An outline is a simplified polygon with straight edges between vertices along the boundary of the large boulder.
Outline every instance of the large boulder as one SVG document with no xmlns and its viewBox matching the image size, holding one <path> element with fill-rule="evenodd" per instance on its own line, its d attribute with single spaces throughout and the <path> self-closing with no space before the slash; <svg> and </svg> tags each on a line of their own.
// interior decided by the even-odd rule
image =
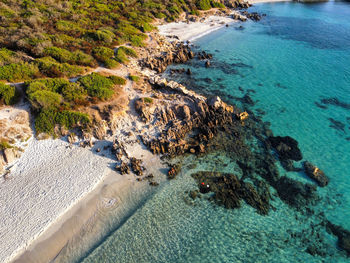
<svg viewBox="0 0 350 263">
<path fill-rule="evenodd" d="M 3 150 L 3 154 L 5 162 L 9 163 L 8 164 L 13 162 L 15 160 L 16 156 L 16 151 L 12 148 L 7 148 Z"/>
<path fill-rule="evenodd" d="M 311 163 L 306 161 L 303 164 L 305 171 L 306 175 L 312 179 L 317 182 L 317 183 L 320 187 L 324 187 L 327 185 L 328 185 L 329 180 L 323 171 L 318 168 Z"/>
<path fill-rule="evenodd" d="M 216 109 L 223 107 L 223 103 L 220 97 L 218 96 L 212 96 L 207 99 L 207 104 L 212 107 Z"/>
</svg>

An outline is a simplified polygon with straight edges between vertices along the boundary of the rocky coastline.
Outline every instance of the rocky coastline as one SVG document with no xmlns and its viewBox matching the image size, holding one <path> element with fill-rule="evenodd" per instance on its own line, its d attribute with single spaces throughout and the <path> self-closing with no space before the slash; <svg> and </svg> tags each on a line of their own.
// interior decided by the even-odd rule
<svg viewBox="0 0 350 263">
<path fill-rule="evenodd" d="M 205 96 L 192 91 L 190 87 L 165 78 L 161 74 L 172 64 L 182 64 L 193 59 L 205 60 L 203 66 L 211 67 L 212 54 L 195 53 L 190 46 L 171 37 L 172 41 L 153 33 L 158 51 L 144 51 L 147 55 L 139 61 L 132 61 L 132 70 L 142 74 L 141 80 L 136 84 L 139 91 L 132 91 L 129 97 L 130 109 L 123 116 L 115 113 L 120 111 L 109 108 L 98 109 L 106 115 L 103 120 L 96 121 L 91 131 L 60 132 L 65 135 L 71 147 L 86 147 L 92 149 L 98 141 L 106 140 L 108 144 L 103 149 L 99 148 L 93 149 L 99 154 L 107 151 L 111 153 L 114 164 L 113 168 L 122 175 L 133 174 L 137 181 L 146 181 L 152 186 L 157 186 L 159 183 L 154 175 L 149 173 L 142 160 L 130 154 L 127 148 L 131 145 L 139 144 L 160 157 L 168 163 L 167 179 L 174 179 L 181 169 L 181 163 L 172 162 L 190 154 L 199 156 L 218 151 L 225 152 L 235 162 L 242 172 L 241 174 L 201 171 L 192 175 L 199 187 L 188 194 L 194 199 L 201 195 L 208 196 L 208 200 L 229 209 L 239 208 L 244 201 L 261 215 L 267 215 L 271 209 L 275 209 L 271 204 L 271 199 L 278 198 L 301 213 L 320 213 L 312 208 L 320 199 L 317 190 L 316 184 L 320 187 L 326 187 L 329 180 L 322 170 L 308 161 L 304 162 L 302 167 L 295 167 L 294 162 L 303 160 L 302 153 L 298 147 L 298 142 L 289 136 L 276 136 L 248 109 L 243 110 L 226 103 L 218 96 Z M 350 255 L 350 232 L 333 224 L 320 214 L 319 217 L 323 227 L 338 238 L 339 247 Z M 276 164 L 278 161 L 286 171 L 296 170 L 303 172 L 315 182 L 306 184 L 279 174 Z M 311 254 L 323 254 L 325 244 L 321 239 L 320 243 L 309 241 L 307 251 Z M 16 153 L 12 150 L 4 150 L 0 156 L 4 156 L 4 161 L 0 160 L 0 172 L 3 165 L 16 158 Z M 257 21 L 263 16 L 257 14 L 244 13 L 245 19 L 237 15 L 233 18 L 244 22 L 247 18 Z M 252 138 L 259 140 L 259 145 L 251 144 Z M 183 71 L 189 75 L 190 71 Z"/>
</svg>

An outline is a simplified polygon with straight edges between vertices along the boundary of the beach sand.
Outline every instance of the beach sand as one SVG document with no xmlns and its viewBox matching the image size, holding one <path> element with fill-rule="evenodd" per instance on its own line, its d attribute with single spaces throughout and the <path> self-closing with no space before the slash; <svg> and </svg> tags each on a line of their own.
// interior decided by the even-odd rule
<svg viewBox="0 0 350 263">
<path fill-rule="evenodd" d="M 201 22 L 188 22 L 190 23 L 182 22 L 173 22 L 158 26 L 159 34 L 165 36 L 174 36 L 174 35 L 178 37 L 180 41 L 192 41 L 227 25 L 225 24 L 230 24 L 236 22 L 231 17 L 225 16 L 210 16 L 205 18 L 205 20 Z"/>
</svg>

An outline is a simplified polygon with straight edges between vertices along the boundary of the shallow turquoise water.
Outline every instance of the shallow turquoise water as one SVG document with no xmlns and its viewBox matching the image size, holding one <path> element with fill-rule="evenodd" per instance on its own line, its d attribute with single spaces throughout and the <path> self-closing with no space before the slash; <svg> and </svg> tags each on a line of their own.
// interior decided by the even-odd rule
<svg viewBox="0 0 350 263">
<path fill-rule="evenodd" d="M 261 4 L 251 9 L 268 15 L 259 23 L 248 22 L 243 24 L 243 30 L 234 25 L 215 32 L 196 41 L 197 48 L 214 54 L 211 67 L 206 69 L 203 61 L 195 61 L 176 67 L 190 67 L 194 73 L 189 80 L 187 76 L 177 76 L 176 79 L 185 83 L 195 83 L 192 88 L 205 94 L 218 94 L 226 101 L 261 113 L 263 120 L 269 122 L 275 135 L 291 136 L 298 141 L 304 157 L 321 168 L 330 178 L 330 185 L 318 191 L 328 202 L 321 202 L 318 211 L 323 211 L 329 220 L 350 229 L 350 119 L 350 4 L 339 2 L 331 2 L 319 4 L 305 5 L 294 3 Z M 251 207 L 244 205 L 241 209 L 229 210 L 216 206 L 204 199 L 191 200 L 185 191 L 196 189 L 196 183 L 189 175 L 195 170 L 214 170 L 224 172 L 235 172 L 235 167 L 225 155 L 218 153 L 198 159 L 188 158 L 180 176 L 176 179 L 162 185 L 153 196 L 122 225 L 113 232 L 81 261 L 86 262 L 350 262 L 348 258 L 336 248 L 336 238 L 325 231 L 319 233 L 328 245 L 326 256 L 312 256 L 305 252 L 306 248 L 302 240 L 303 230 L 319 222 L 317 217 L 300 214 L 275 198 L 272 204 L 276 209 L 267 216 L 258 215 Z M 285 171 L 281 168 L 281 173 L 304 182 L 310 182 L 303 174 Z M 256 105 L 241 104 L 239 98 L 248 92 Z M 186 164 L 198 163 L 195 169 Z"/>
</svg>

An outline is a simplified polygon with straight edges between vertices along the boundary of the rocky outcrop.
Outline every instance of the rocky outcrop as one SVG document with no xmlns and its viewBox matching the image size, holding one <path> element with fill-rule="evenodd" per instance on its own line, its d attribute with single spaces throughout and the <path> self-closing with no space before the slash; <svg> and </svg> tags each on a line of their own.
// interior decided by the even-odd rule
<svg viewBox="0 0 350 263">
<path fill-rule="evenodd" d="M 100 140 L 103 140 L 105 137 L 107 133 L 108 127 L 107 122 L 104 120 L 101 121 L 95 125 L 94 130 L 94 136 Z"/>
<path fill-rule="evenodd" d="M 191 50 L 189 46 L 184 44 L 181 42 L 173 42 L 173 45 L 171 49 L 165 52 L 164 52 L 158 56 L 152 57 L 148 57 L 140 61 L 140 66 L 143 67 L 150 68 L 148 69 L 154 70 L 158 73 L 164 72 L 166 70 L 167 66 L 173 63 L 184 63 L 194 57 L 194 53 Z"/>
<path fill-rule="evenodd" d="M 128 165 L 124 162 L 121 162 L 121 164 L 116 166 L 116 170 L 120 172 L 122 175 L 127 174 L 128 174 L 130 173 L 130 169 Z"/>
<path fill-rule="evenodd" d="M 210 172 L 203 172 L 205 171 L 192 174 L 192 177 L 196 179 L 200 192 L 203 193 L 214 192 L 214 201 L 219 204 L 224 206 L 225 208 L 232 209 L 241 207 L 241 200 L 243 200 L 249 205 L 255 208 L 257 212 L 263 215 L 267 215 L 269 210 L 270 204 L 269 206 L 270 194 L 267 185 L 262 182 L 259 182 L 258 190 L 253 184 L 239 180 L 237 176 L 233 174 L 226 173 Z"/>
<path fill-rule="evenodd" d="M 136 99 L 135 104 L 135 109 L 137 113 L 138 113 L 140 117 L 144 122 L 148 122 L 150 119 L 150 115 L 151 115 L 149 107 L 149 104 L 145 102 L 142 98 L 138 98 L 140 99 Z"/>
<path fill-rule="evenodd" d="M 132 162 L 130 163 L 132 171 L 136 174 L 136 175 L 141 176 L 143 175 L 143 171 L 146 169 L 140 164 L 142 164 L 142 160 L 134 158 L 133 156 L 130 160 Z"/>
<path fill-rule="evenodd" d="M 174 164 L 176 165 L 171 165 L 168 171 L 167 175 L 168 179 L 173 179 L 177 176 L 181 169 L 181 166 L 178 164 Z"/>
<path fill-rule="evenodd" d="M 254 20 L 252 21 L 257 21 L 261 20 L 262 16 L 256 12 L 248 13 L 250 12 L 244 11 L 243 10 L 242 15 L 243 15 L 249 19 Z"/>
<path fill-rule="evenodd" d="M 245 1 L 233 0 L 222 0 L 221 2 L 226 6 L 230 8 L 240 8 L 245 9 L 250 7 L 251 5 L 251 4 Z"/>
<path fill-rule="evenodd" d="M 317 182 L 317 183 L 320 187 L 324 187 L 327 186 L 329 181 L 327 177 L 324 172 L 317 167 L 312 164 L 311 163 L 306 161 L 303 164 L 305 171 L 306 175 L 312 179 Z"/>
<path fill-rule="evenodd" d="M 295 161 L 299 161 L 303 159 L 302 154 L 299 148 L 298 147 L 298 142 L 294 139 L 289 136 L 281 137 L 282 136 L 278 136 L 274 137 L 272 136 L 268 138 L 268 141 L 271 145 L 277 152 L 281 160 L 285 160 L 290 159 Z"/>
</svg>

